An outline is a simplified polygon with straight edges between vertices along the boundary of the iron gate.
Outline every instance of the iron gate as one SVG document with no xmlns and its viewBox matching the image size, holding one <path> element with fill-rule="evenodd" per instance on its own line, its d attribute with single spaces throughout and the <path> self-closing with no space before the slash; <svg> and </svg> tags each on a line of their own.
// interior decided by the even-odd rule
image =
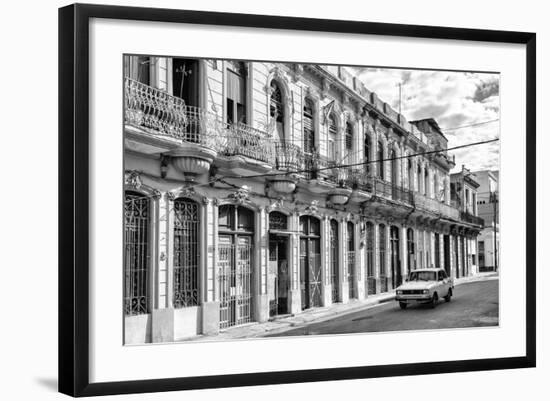
<svg viewBox="0 0 550 401">
<path fill-rule="evenodd" d="M 355 257 L 355 242 L 354 227 L 353 223 L 349 222 L 347 224 L 347 244 L 348 242 L 347 251 L 347 259 L 348 265 L 347 272 L 349 299 L 357 298 L 355 284 L 356 280 Z"/>
<path fill-rule="evenodd" d="M 321 297 L 322 271 L 321 267 L 320 242 L 320 238 L 300 238 L 300 271 L 301 293 L 301 299 L 302 309 L 321 306 Z"/>
<path fill-rule="evenodd" d="M 124 298 L 124 310 L 126 315 L 133 315 L 144 314 L 148 312 L 148 275 L 149 255 L 148 250 L 149 232 L 149 199 L 142 194 L 126 192 L 125 197 L 124 244 L 125 248 L 124 261 L 124 285 L 125 289 Z"/>
<path fill-rule="evenodd" d="M 329 266 L 330 270 L 329 272 L 330 276 L 332 299 L 332 303 L 338 302 L 339 298 L 339 281 L 338 246 L 338 223 L 334 220 L 330 220 L 329 255 Z"/>
<path fill-rule="evenodd" d="M 399 228 L 395 226 L 390 226 L 390 248 L 391 254 L 390 258 L 391 264 L 391 268 L 392 288 L 396 288 L 401 285 L 402 279 L 401 268 L 401 264 L 399 252 Z"/>
<path fill-rule="evenodd" d="M 173 303 L 175 308 L 178 308 L 198 305 L 198 294 L 199 236 L 199 206 L 196 202 L 186 199 L 175 199 L 174 204 L 174 285 Z"/>
<path fill-rule="evenodd" d="M 220 328 L 225 328 L 250 322 L 252 319 L 252 294 L 251 290 L 252 262 L 252 254 L 253 250 L 252 239 L 250 236 L 240 236 L 220 235 L 218 246 L 218 278 L 220 297 Z"/>
</svg>

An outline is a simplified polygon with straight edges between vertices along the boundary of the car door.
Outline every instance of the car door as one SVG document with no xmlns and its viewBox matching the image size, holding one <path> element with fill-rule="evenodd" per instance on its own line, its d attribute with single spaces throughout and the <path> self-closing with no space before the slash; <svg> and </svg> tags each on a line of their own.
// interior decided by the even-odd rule
<svg viewBox="0 0 550 401">
<path fill-rule="evenodd" d="M 450 280 L 445 271 L 441 269 L 440 273 L 442 278 L 441 283 L 441 292 L 442 296 L 446 296 L 448 294 L 450 286 Z"/>
<path fill-rule="evenodd" d="M 445 288 L 445 273 L 442 269 L 437 272 L 437 291 L 439 295 L 440 298 L 446 295 L 447 292 Z"/>
</svg>

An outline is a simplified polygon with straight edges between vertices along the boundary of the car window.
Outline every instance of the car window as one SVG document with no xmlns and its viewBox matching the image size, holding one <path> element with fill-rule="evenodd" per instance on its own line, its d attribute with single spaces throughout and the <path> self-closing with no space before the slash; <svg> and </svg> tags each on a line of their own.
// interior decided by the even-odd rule
<svg viewBox="0 0 550 401">
<path fill-rule="evenodd" d="M 438 281 L 442 281 L 444 278 L 444 273 L 443 271 L 439 271 L 438 274 Z"/>
<path fill-rule="evenodd" d="M 414 272 L 414 271 L 410 273 L 409 280 L 412 281 L 431 281 L 435 280 L 436 277 L 435 272 L 431 271 L 420 271 Z"/>
</svg>

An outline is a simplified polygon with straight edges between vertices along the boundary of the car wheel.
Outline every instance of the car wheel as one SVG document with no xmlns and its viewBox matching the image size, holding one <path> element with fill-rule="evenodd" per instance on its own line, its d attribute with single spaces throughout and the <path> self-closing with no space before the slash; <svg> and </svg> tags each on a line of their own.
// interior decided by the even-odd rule
<svg viewBox="0 0 550 401">
<path fill-rule="evenodd" d="M 437 293 L 434 293 L 433 297 L 432 298 L 432 302 L 431 300 L 430 306 L 431 308 L 435 308 L 436 305 L 438 301 L 438 297 Z"/>
<path fill-rule="evenodd" d="M 401 309 L 406 309 L 407 307 L 407 303 L 405 302 L 399 302 L 399 305 Z"/>
<path fill-rule="evenodd" d="M 449 289 L 448 294 L 444 297 L 446 298 L 444 298 L 446 302 L 450 302 L 451 301 L 452 293 L 452 289 Z"/>
</svg>

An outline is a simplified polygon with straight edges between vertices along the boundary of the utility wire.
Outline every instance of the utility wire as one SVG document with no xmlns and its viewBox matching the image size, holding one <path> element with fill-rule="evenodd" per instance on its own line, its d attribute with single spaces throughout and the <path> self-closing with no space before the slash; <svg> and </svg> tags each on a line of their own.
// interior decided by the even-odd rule
<svg viewBox="0 0 550 401">
<path fill-rule="evenodd" d="M 431 154 L 441 153 L 445 151 L 453 150 L 485 144 L 499 141 L 499 137 L 494 139 L 472 143 L 457 146 L 445 149 L 436 150 L 423 152 L 395 157 L 361 162 L 357 163 L 338 165 L 316 169 L 314 170 L 308 169 L 293 171 L 278 173 L 268 173 L 244 176 L 242 175 L 229 175 L 221 178 L 233 178 L 237 179 L 248 178 L 254 178 L 276 176 L 312 172 L 317 172 L 327 170 L 331 170 L 339 168 L 345 168 L 364 165 L 368 164 L 401 159 Z"/>
<path fill-rule="evenodd" d="M 499 121 L 499 119 L 493 119 L 495 120 L 491 120 L 474 123 L 469 124 L 461 126 L 449 128 L 441 128 L 442 131 L 451 131 L 460 129 L 465 128 L 477 126 L 495 122 Z"/>
</svg>

